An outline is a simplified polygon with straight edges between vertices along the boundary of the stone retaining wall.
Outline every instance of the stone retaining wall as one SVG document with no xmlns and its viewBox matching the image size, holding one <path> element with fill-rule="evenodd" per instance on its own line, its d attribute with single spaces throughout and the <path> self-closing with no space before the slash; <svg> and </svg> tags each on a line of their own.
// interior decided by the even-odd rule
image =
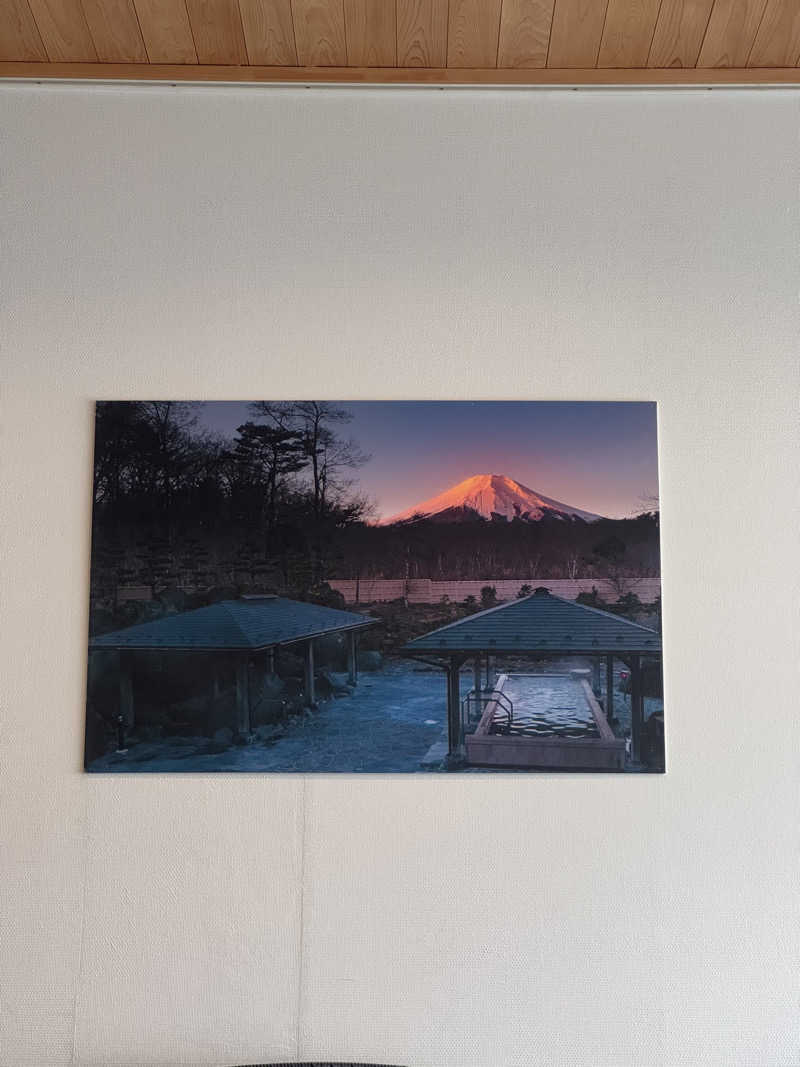
<svg viewBox="0 0 800 1067">
<path fill-rule="evenodd" d="M 495 579 L 487 578 L 482 580 L 438 581 L 427 579 L 367 579 L 357 580 L 335 579 L 328 584 L 342 594 L 347 604 L 365 604 L 404 599 L 411 603 L 437 604 L 444 598 L 452 602 L 462 602 L 470 595 L 480 602 L 482 588 L 488 585 L 495 588 L 498 600 L 502 601 L 515 598 L 523 585 L 528 585 L 532 590 L 538 587 L 545 587 L 554 595 L 574 601 L 581 592 L 591 593 L 593 586 L 604 601 L 615 602 L 622 593 L 635 593 L 643 603 L 651 603 L 661 594 L 660 578 L 629 578 L 622 581 L 622 588 L 606 579 L 593 578 L 555 579 L 532 578 L 526 579 Z M 118 588 L 117 595 L 119 601 L 148 601 L 153 598 L 149 586 L 123 585 Z"/>
<path fill-rule="evenodd" d="M 539 578 L 504 580 L 487 578 L 480 580 L 450 581 L 388 579 L 331 580 L 329 584 L 335 590 L 341 593 L 348 604 L 386 602 L 402 598 L 411 603 L 436 604 L 446 597 L 450 602 L 460 602 L 471 595 L 479 602 L 483 586 L 494 586 L 498 600 L 508 600 L 516 597 L 521 587 L 526 584 L 533 589 L 542 586 L 555 595 L 574 601 L 581 592 L 590 593 L 594 586 L 603 600 L 614 602 L 623 593 L 635 593 L 643 603 L 651 603 L 660 595 L 661 583 L 659 578 L 630 578 L 623 581 L 622 588 L 606 579 L 590 578 L 562 579 L 545 579 Z"/>
</svg>

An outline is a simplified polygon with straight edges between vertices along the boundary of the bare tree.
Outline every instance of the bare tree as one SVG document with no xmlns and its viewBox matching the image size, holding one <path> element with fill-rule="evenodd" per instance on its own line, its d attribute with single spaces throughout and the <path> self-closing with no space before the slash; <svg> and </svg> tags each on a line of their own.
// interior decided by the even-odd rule
<svg viewBox="0 0 800 1067">
<path fill-rule="evenodd" d="M 345 471 L 357 469 L 365 464 L 370 458 L 369 454 L 362 451 L 356 442 L 351 439 L 345 440 L 337 439 L 331 432 L 326 432 L 321 435 L 318 468 L 319 494 L 315 498 L 320 514 L 324 514 L 328 504 L 352 489 L 354 481 L 343 476 Z"/>
<path fill-rule="evenodd" d="M 314 514 L 319 517 L 324 513 L 326 491 L 332 487 L 326 473 L 325 453 L 333 450 L 335 438 L 331 427 L 347 423 L 353 419 L 351 413 L 328 402 L 320 401 L 302 401 L 295 404 L 293 414 L 300 422 L 303 432 L 306 451 L 311 463 Z"/>
<path fill-rule="evenodd" d="M 537 553 L 526 558 L 526 569 L 529 577 L 533 579 L 538 578 L 539 576 L 542 557 L 541 553 Z"/>
<path fill-rule="evenodd" d="M 567 551 L 565 558 L 565 568 L 568 578 L 573 579 L 577 577 L 579 572 L 580 556 L 578 552 L 574 550 Z"/>
<path fill-rule="evenodd" d="M 361 467 L 370 457 L 362 451 L 353 440 L 339 438 L 336 429 L 352 421 L 352 413 L 328 401 L 296 401 L 292 402 L 257 402 L 250 406 L 254 417 L 270 420 L 278 429 L 295 431 L 301 434 L 305 453 L 309 461 L 314 515 L 318 518 L 325 514 L 328 503 L 352 487 L 352 482 L 342 478 L 342 471 Z"/>
<path fill-rule="evenodd" d="M 184 472 L 191 448 L 191 433 L 197 424 L 196 403 L 169 401 L 147 401 L 140 404 L 143 419 L 153 438 L 153 446 L 148 455 L 149 476 L 152 481 L 152 489 L 160 498 L 165 511 L 169 510 L 177 480 Z"/>
</svg>

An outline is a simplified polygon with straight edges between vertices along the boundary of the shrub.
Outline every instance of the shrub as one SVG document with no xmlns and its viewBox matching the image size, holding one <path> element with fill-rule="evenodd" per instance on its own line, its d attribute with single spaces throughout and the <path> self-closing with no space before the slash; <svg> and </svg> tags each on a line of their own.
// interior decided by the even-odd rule
<svg viewBox="0 0 800 1067">
<path fill-rule="evenodd" d="M 633 617 L 643 611 L 643 606 L 638 596 L 634 593 L 627 593 L 623 596 L 619 597 L 616 603 L 608 606 L 608 611 L 628 617 Z"/>
<path fill-rule="evenodd" d="M 576 602 L 583 605 L 597 608 L 606 609 L 607 604 L 600 596 L 596 587 L 594 585 L 590 593 L 580 592 L 576 598 Z"/>
<path fill-rule="evenodd" d="M 497 595 L 495 586 L 487 586 L 481 588 L 481 605 L 484 609 L 494 607 L 497 603 Z"/>
<path fill-rule="evenodd" d="M 307 601 L 321 606 L 341 609 L 345 609 L 346 603 L 343 594 L 335 590 L 327 583 L 324 582 L 319 585 L 309 590 L 304 598 Z"/>
</svg>

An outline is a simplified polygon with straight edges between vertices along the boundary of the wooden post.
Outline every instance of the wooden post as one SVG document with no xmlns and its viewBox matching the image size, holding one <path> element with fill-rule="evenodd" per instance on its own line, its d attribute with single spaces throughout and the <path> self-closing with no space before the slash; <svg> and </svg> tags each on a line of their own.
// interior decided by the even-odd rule
<svg viewBox="0 0 800 1067">
<path fill-rule="evenodd" d="M 248 658 L 245 654 L 236 659 L 236 727 L 238 734 L 245 736 L 250 733 L 250 710 L 248 664 Z"/>
<path fill-rule="evenodd" d="M 642 738 L 644 722 L 644 713 L 642 687 L 641 662 L 639 655 L 632 655 L 631 660 L 631 753 L 633 762 L 640 762 L 642 751 Z"/>
<path fill-rule="evenodd" d="M 601 691 L 600 686 L 601 674 L 600 661 L 599 657 L 593 657 L 592 662 L 592 688 L 595 698 L 599 696 Z"/>
<path fill-rule="evenodd" d="M 463 743 L 461 725 L 459 669 L 461 664 L 459 658 L 452 655 L 447 672 L 447 706 L 449 753 L 450 757 L 459 757 L 463 755 Z"/>
<path fill-rule="evenodd" d="M 352 685 L 357 685 L 358 679 L 357 640 L 357 636 L 355 631 L 348 632 L 348 682 Z"/>
<path fill-rule="evenodd" d="M 313 640 L 309 639 L 306 646 L 305 669 L 305 693 L 307 706 L 312 707 L 316 707 L 315 691 L 314 668 L 314 661 Z"/>
<path fill-rule="evenodd" d="M 605 713 L 607 721 L 611 723 L 614 716 L 614 658 L 612 654 L 606 655 L 606 690 Z"/>
<path fill-rule="evenodd" d="M 480 653 L 476 653 L 473 662 L 473 683 L 476 696 L 475 699 L 477 718 L 480 718 L 482 711 L 482 703 L 481 699 L 482 683 L 481 660 Z"/>
<path fill-rule="evenodd" d="M 133 727 L 135 723 L 132 672 L 132 662 L 130 653 L 122 651 L 119 654 L 120 669 L 119 678 L 120 706 L 120 713 L 123 717 L 125 725 L 129 729 Z"/>
</svg>

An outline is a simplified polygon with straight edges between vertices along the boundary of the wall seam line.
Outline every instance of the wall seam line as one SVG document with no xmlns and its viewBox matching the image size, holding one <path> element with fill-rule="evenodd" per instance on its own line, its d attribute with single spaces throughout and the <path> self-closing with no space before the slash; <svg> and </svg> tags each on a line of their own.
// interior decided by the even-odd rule
<svg viewBox="0 0 800 1067">
<path fill-rule="evenodd" d="M 301 1063 L 303 1011 L 304 957 L 305 945 L 305 888 L 306 852 L 307 789 L 308 777 L 304 775 L 302 780 L 301 803 L 300 875 L 299 884 L 299 892 L 298 967 L 298 976 L 296 1010 L 296 1032 L 295 1036 L 296 1052 L 296 1061 Z"/>
<path fill-rule="evenodd" d="M 73 1067 L 78 1066 L 77 1050 L 78 1008 L 84 972 L 86 920 L 88 892 L 89 850 L 89 826 L 88 809 L 89 803 L 88 792 L 84 779 L 83 798 L 83 850 L 84 854 L 82 886 L 81 913 L 79 940 L 78 963 L 72 1009 L 73 1013 L 72 1044 L 70 1063 Z"/>
</svg>

